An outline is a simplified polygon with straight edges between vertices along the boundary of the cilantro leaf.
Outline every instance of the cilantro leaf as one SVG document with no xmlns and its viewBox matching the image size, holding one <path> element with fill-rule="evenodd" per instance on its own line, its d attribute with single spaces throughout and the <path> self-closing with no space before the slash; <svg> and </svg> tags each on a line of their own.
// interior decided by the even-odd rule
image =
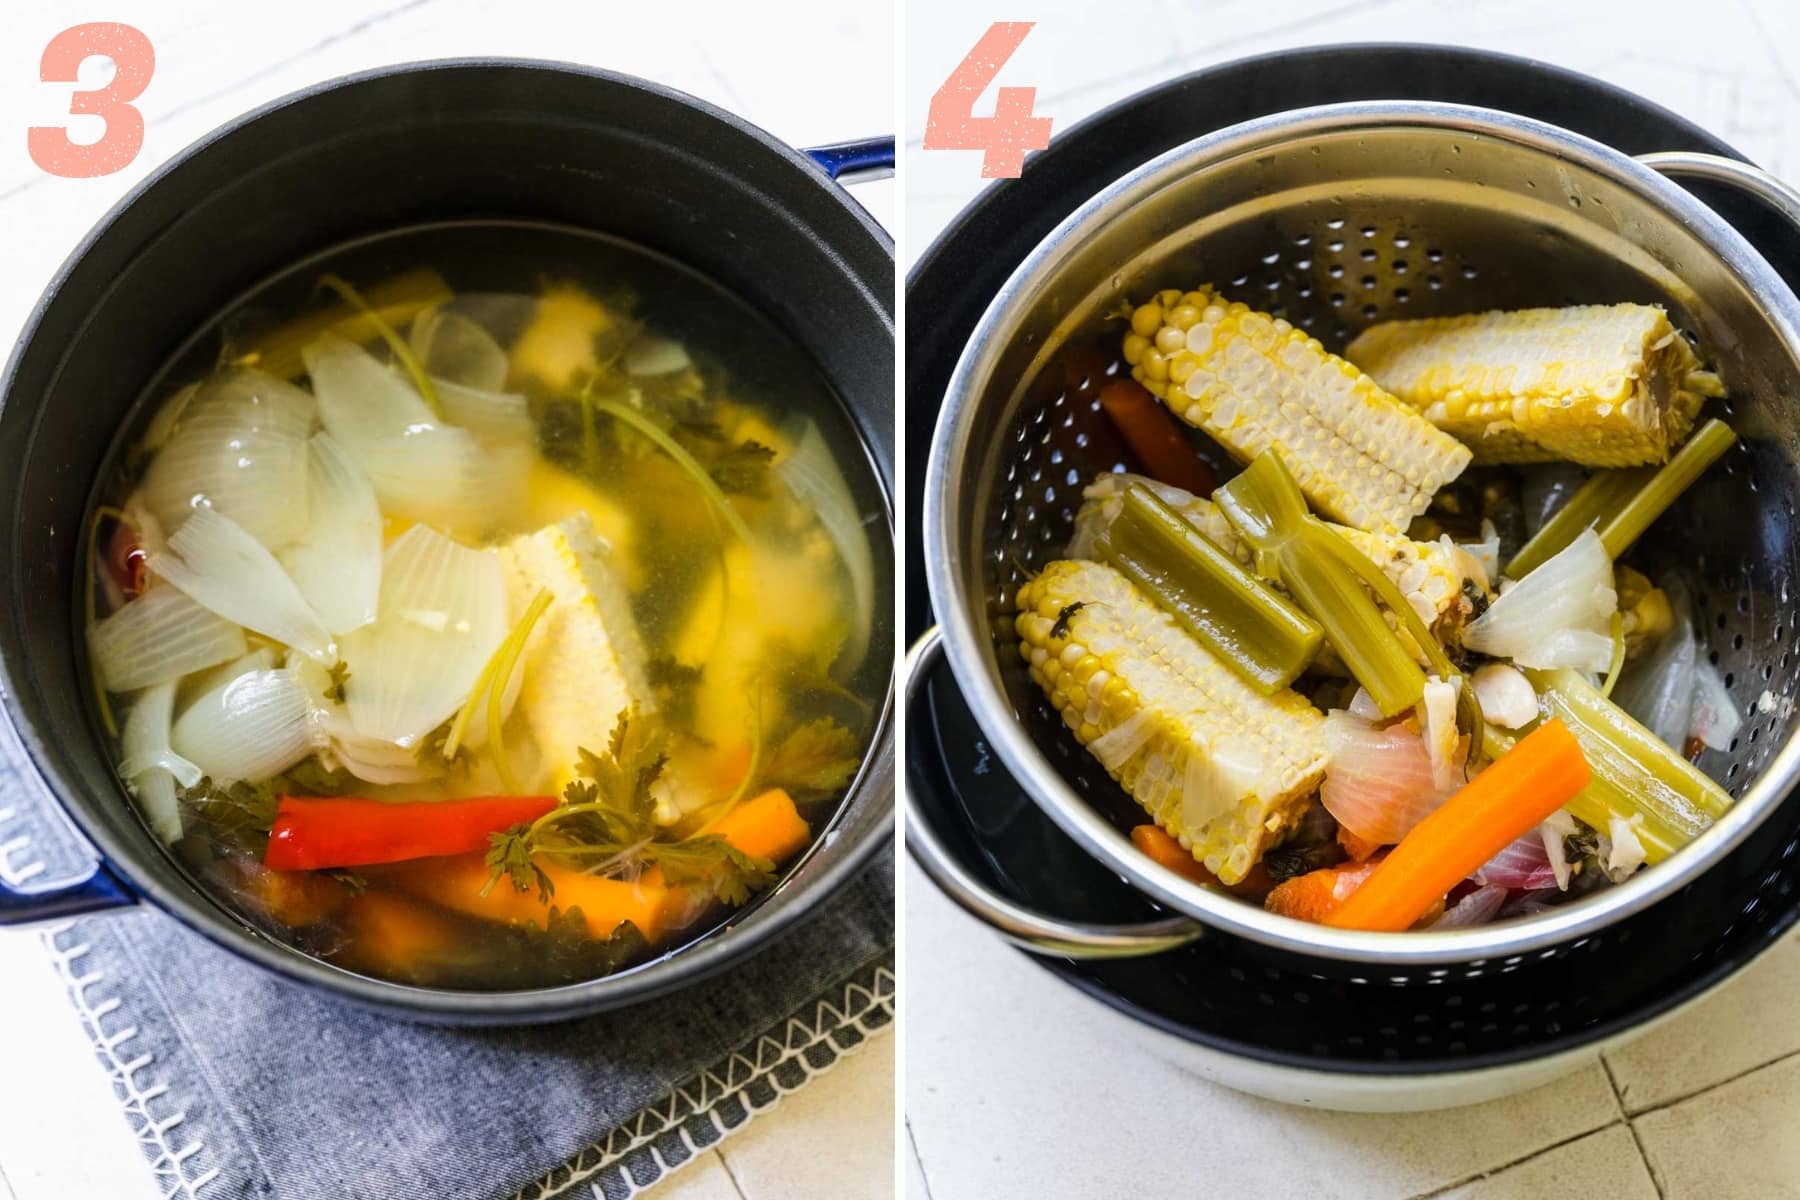
<svg viewBox="0 0 1800 1200">
<path fill-rule="evenodd" d="M 776 453 L 771 447 L 756 441 L 747 439 L 720 453 L 711 464 L 709 472 L 722 491 L 728 494 L 738 494 L 760 498 L 769 495 L 769 470 Z"/>
<path fill-rule="evenodd" d="M 666 880 L 673 884 L 705 886 L 716 898 L 734 906 L 744 905 L 753 893 L 775 883 L 774 864 L 770 859 L 747 855 L 718 834 L 708 834 L 674 843 L 652 843 L 642 848 L 641 859 L 660 865 Z"/>
<path fill-rule="evenodd" d="M 484 895 L 503 875 L 509 877 L 515 889 L 523 893 L 536 886 L 540 903 L 547 904 L 554 895 L 554 884 L 548 875 L 533 859 L 529 824 L 522 823 L 502 832 L 489 835 L 489 849 L 485 861 L 491 875 L 483 890 Z"/>
<path fill-rule="evenodd" d="M 796 728 L 771 750 L 758 775 L 759 783 L 767 787 L 781 787 L 793 794 L 824 793 L 836 791 L 844 787 L 861 764 L 863 747 L 849 729 L 828 718 L 819 718 Z"/>
<path fill-rule="evenodd" d="M 346 687 L 351 676 L 346 662 L 340 657 L 329 670 L 329 685 L 323 693 L 326 699 L 339 705 L 346 704 Z"/>
</svg>

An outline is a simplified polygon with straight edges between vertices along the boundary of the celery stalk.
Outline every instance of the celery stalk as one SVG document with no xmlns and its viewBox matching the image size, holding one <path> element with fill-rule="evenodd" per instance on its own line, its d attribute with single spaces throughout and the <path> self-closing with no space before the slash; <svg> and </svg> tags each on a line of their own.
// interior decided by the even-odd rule
<svg viewBox="0 0 1800 1200">
<path fill-rule="evenodd" d="M 1608 554 L 1617 560 L 1649 526 L 1715 461 L 1736 443 L 1737 435 L 1718 419 L 1710 419 L 1697 428 L 1682 446 L 1621 508 L 1598 528 Z"/>
<path fill-rule="evenodd" d="M 1299 487 L 1278 455 L 1272 449 L 1258 456 L 1241 474 L 1215 492 L 1213 499 L 1256 554 L 1257 573 L 1280 582 L 1304 611 L 1321 625 L 1326 639 L 1385 716 L 1396 715 L 1420 701 L 1425 681 L 1422 670 L 1388 625 L 1355 572 L 1348 568 L 1326 539 L 1337 537 L 1311 518 Z"/>
<path fill-rule="evenodd" d="M 1610 556 L 1617 559 L 1692 483 L 1738 439 L 1729 426 L 1713 418 L 1698 427 L 1676 453 L 1661 467 L 1597 471 L 1518 553 L 1505 569 L 1505 576 L 1518 580 L 1568 545 L 1584 529 L 1595 526 Z"/>
<path fill-rule="evenodd" d="M 1100 558 L 1118 569 L 1218 657 L 1265 695 L 1287 687 L 1311 662 L 1323 637 L 1321 627 L 1296 606 L 1263 584 L 1148 489 L 1135 484 L 1126 491 L 1121 513 L 1095 543 Z"/>
<path fill-rule="evenodd" d="M 1606 698 L 1575 670 L 1526 670 L 1547 714 L 1561 717 L 1577 737 L 1592 772 L 1591 782 L 1566 807 L 1593 828 L 1605 830 L 1612 818 L 1643 818 L 1634 826 L 1650 862 L 1658 862 L 1697 837 L 1730 807 L 1733 799 L 1718 784 Z"/>
<path fill-rule="evenodd" d="M 372 286 L 363 297 L 366 307 L 360 309 L 346 301 L 303 316 L 270 330 L 242 348 L 232 347 L 230 357 L 232 362 L 292 381 L 305 372 L 300 350 L 329 331 L 361 345 L 379 339 L 383 325 L 394 328 L 402 327 L 423 311 L 452 299 L 454 294 L 440 275 L 431 269 L 419 269 Z"/>
</svg>

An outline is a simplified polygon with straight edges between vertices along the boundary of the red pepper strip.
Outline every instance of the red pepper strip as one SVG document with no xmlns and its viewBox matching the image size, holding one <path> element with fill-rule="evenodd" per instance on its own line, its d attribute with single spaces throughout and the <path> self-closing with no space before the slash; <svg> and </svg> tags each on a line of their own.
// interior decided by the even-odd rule
<svg viewBox="0 0 1800 1200">
<path fill-rule="evenodd" d="M 309 798 L 283 795 L 280 799 L 264 865 L 276 870 L 311 870 L 386 863 L 487 849 L 489 835 L 535 819 L 557 806 L 552 796 L 486 796 L 440 801 L 390 802 L 354 797 Z"/>
</svg>

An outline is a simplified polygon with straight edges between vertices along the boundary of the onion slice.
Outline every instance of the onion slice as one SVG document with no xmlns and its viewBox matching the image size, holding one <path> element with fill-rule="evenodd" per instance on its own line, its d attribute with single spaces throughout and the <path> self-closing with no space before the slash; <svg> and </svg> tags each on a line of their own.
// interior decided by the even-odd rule
<svg viewBox="0 0 1800 1200">
<path fill-rule="evenodd" d="M 230 517 L 266 547 L 277 550 L 305 531 L 308 509 L 308 441 L 317 408 L 311 395 L 294 385 L 265 374 L 243 370 L 226 373 L 202 386 L 173 418 L 174 430 L 151 460 L 139 496 L 164 529 L 178 528 L 194 508 L 211 508 Z"/>
<path fill-rule="evenodd" d="M 482 392 L 497 393 L 504 387 L 509 365 L 505 351 L 487 330 L 469 318 L 439 306 L 421 313 L 413 322 L 409 339 L 412 352 L 436 383 L 446 382 Z"/>
<path fill-rule="evenodd" d="M 1485 924 L 1492 920 L 1508 897 L 1510 891 L 1505 887 L 1494 885 L 1485 885 L 1462 897 L 1429 927 L 1436 930 L 1445 930 L 1471 927 Z"/>
<path fill-rule="evenodd" d="M 1395 844 L 1444 801 L 1450 791 L 1435 785 L 1431 756 L 1419 734 L 1400 724 L 1378 727 L 1340 711 L 1328 713 L 1323 732 L 1330 756 L 1320 794 L 1325 807 L 1343 827 L 1364 840 L 1384 845 Z"/>
<path fill-rule="evenodd" d="M 826 441 L 814 422 L 805 418 L 793 450 L 775 469 L 799 501 L 814 511 L 837 550 L 851 584 L 849 621 L 851 628 L 834 666 L 843 675 L 854 671 L 862 664 L 871 642 L 875 603 L 874 559 L 865 523 L 877 517 L 863 515 Z"/>
<path fill-rule="evenodd" d="M 384 559 L 379 614 L 377 621 L 344 637 L 343 656 L 350 673 L 345 696 L 352 726 L 362 735 L 409 749 L 453 714 L 469 694 L 493 652 L 508 631 L 508 603 L 501 566 L 493 551 L 467 549 L 429 527 L 415 524 L 389 548 Z"/>
<path fill-rule="evenodd" d="M 278 555 L 300 592 L 331 633 L 344 634 L 375 620 L 379 597 L 382 551 L 382 515 L 373 487 L 362 470 L 327 432 L 314 435 L 310 445 L 311 516 L 303 537 Z"/>
<path fill-rule="evenodd" d="M 1478 883 L 1520 890 L 1538 890 L 1556 887 L 1556 873 L 1547 854 L 1544 841 L 1538 830 L 1534 828 L 1521 836 L 1502 850 L 1470 876 Z"/>
<path fill-rule="evenodd" d="M 1522 580 L 1510 584 L 1480 617 L 1469 624 L 1463 632 L 1464 647 L 1495 657 L 1512 659 L 1517 665 L 1540 668 L 1570 667 L 1600 674 L 1610 666 L 1612 646 L 1610 621 L 1617 607 L 1612 565 L 1598 534 L 1589 528 Z"/>
<path fill-rule="evenodd" d="M 196 510 L 169 539 L 166 551 L 147 560 L 150 571 L 216 614 L 326 663 L 334 660 L 335 650 L 329 632 L 274 555 L 227 516 L 209 509 Z"/>
<path fill-rule="evenodd" d="M 242 780 L 261 782 L 289 768 L 321 749 L 323 739 L 313 720 L 313 708 L 307 693 L 291 670 L 254 670 L 241 675 L 197 698 L 174 723 L 170 741 L 177 752 L 200 767 L 216 783 L 224 784 Z"/>
<path fill-rule="evenodd" d="M 212 612 L 174 587 L 154 587 L 88 629 L 89 648 L 108 692 L 123 692 L 167 682 L 243 655 L 248 647 L 241 626 Z"/>
<path fill-rule="evenodd" d="M 128 714 L 122 730 L 120 774 L 137 798 L 156 835 L 168 844 L 181 838 L 183 824 L 175 789 L 177 784 L 190 788 L 199 782 L 203 771 L 195 764 L 174 751 L 171 744 L 171 729 L 176 682 L 168 681 L 145 689 Z"/>
</svg>

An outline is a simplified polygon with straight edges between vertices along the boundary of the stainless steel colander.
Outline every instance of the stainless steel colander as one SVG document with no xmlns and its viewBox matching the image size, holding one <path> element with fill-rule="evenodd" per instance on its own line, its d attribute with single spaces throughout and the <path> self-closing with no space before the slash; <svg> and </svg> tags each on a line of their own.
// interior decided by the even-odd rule
<svg viewBox="0 0 1800 1200">
<path fill-rule="evenodd" d="M 1322 961 L 1384 965 L 1395 983 L 1504 969 L 1528 954 L 1561 955 L 1615 921 L 1679 890 L 1719 860 L 1784 799 L 1800 769 L 1791 702 L 1800 670 L 1790 593 L 1797 566 L 1795 495 L 1800 488 L 1800 301 L 1738 232 L 1666 176 L 1701 176 L 1751 192 L 1800 225 L 1800 194 L 1748 165 L 1695 153 L 1629 157 L 1557 127 L 1492 110 L 1418 102 L 1367 102 L 1298 110 L 1224 129 L 1150 161 L 1079 208 L 1025 260 L 992 302 L 961 357 L 947 391 L 928 464 L 922 529 L 931 602 L 942 624 L 915 649 L 908 677 L 916 685 L 926 658 L 943 652 L 996 754 L 1043 809 L 1087 851 L 1179 916 L 1141 927 L 1084 927 L 1019 908 L 963 871 L 923 821 L 909 821 L 908 846 L 950 896 L 1026 948 L 1068 955 L 1138 954 L 1167 949 L 1214 927 Z M 1729 751 L 1707 753 L 1700 765 L 1737 797 L 1733 810 L 1690 847 L 1620 886 L 1532 918 L 1450 933 L 1374 934 L 1329 929 L 1283 918 L 1189 882 L 1138 854 L 1108 815 L 1130 801 L 1070 736 L 1026 675 L 1005 618 L 1018 585 L 1066 543 L 1084 481 L 1116 464 L 1116 438 L 1059 357 L 1079 343 L 1115 344 L 1119 301 L 1203 281 L 1296 323 L 1335 349 L 1375 320 L 1501 308 L 1629 300 L 1662 304 L 1717 367 L 1732 394 L 1722 410 L 1744 441 L 1645 536 L 1637 553 L 1657 568 L 1682 570 L 1699 605 L 1704 636 L 1745 721 Z"/>
</svg>

